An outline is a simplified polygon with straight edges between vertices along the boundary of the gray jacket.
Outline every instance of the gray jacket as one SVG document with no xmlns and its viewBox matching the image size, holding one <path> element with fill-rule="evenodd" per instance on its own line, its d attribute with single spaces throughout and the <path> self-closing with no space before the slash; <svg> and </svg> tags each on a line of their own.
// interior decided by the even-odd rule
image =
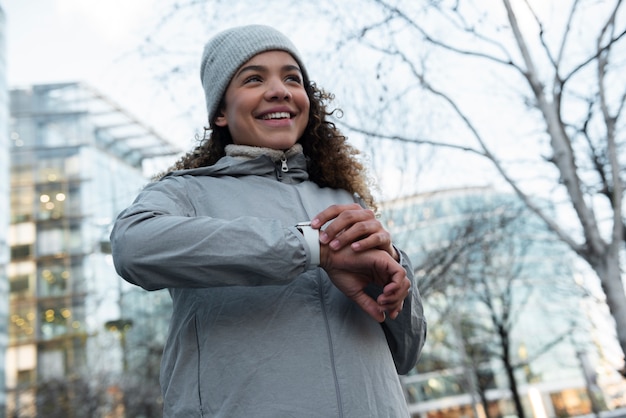
<svg viewBox="0 0 626 418">
<path fill-rule="evenodd" d="M 414 367 L 425 340 L 426 328 L 418 287 L 414 285 L 399 318 L 378 324 L 334 287 L 323 269 L 310 267 L 309 249 L 294 224 L 311 218 L 329 205 L 354 202 L 354 197 L 345 191 L 319 187 L 308 179 L 305 155 L 297 154 L 286 161 L 287 172 L 281 171 L 281 163 L 264 156 L 244 161 L 227 155 L 214 166 L 176 172 L 146 187 L 131 206 L 120 214 L 111 236 L 115 266 L 123 279 L 149 290 L 168 288 L 173 300 L 173 313 L 161 368 L 161 382 L 165 417 L 377 417 L 405 417 L 409 415 L 398 375 L 406 373 Z M 403 253 L 401 262 L 413 281 L 412 269 Z"/>
</svg>

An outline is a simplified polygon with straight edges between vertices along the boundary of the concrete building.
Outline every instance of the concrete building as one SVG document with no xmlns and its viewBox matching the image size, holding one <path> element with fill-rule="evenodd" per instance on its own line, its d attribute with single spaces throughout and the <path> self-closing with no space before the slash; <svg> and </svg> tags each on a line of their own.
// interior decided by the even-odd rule
<svg viewBox="0 0 626 418">
<path fill-rule="evenodd" d="M 156 379 L 154 370 L 146 370 L 146 353 L 154 353 L 164 342 L 170 297 L 162 292 L 148 293 L 124 283 L 115 273 L 111 259 L 108 237 L 112 223 L 119 211 L 128 205 L 147 181 L 144 171 L 145 162 L 152 158 L 176 155 L 179 150 L 91 87 L 78 83 L 39 85 L 11 91 L 10 156 L 10 261 L 8 272 L 10 287 L 9 343 L 6 376 L 8 410 L 10 415 L 46 412 L 46 416 L 62 416 L 71 396 L 83 410 L 74 410 L 74 416 L 93 416 L 113 404 L 144 377 L 134 368 L 153 374 L 145 378 Z M 131 407 L 129 397 L 122 402 L 127 410 Z M 126 374 L 122 384 L 115 378 Z M 155 380 L 148 385 L 158 386 Z"/>
<path fill-rule="evenodd" d="M 396 243 L 410 255 L 425 293 L 426 314 L 429 321 L 429 334 L 423 354 L 416 371 L 403 379 L 413 416 L 423 418 L 460 418 L 466 416 L 494 416 L 516 415 L 511 396 L 511 386 L 502 358 L 500 331 L 506 331 L 509 359 L 526 416 L 547 417 L 583 415 L 626 406 L 626 386 L 614 367 L 606 367 L 610 360 L 606 355 L 617 342 L 609 332 L 600 337 L 598 305 L 592 307 L 579 286 L 581 272 L 575 258 L 564 245 L 547 232 L 543 223 L 522 207 L 513 195 L 498 193 L 488 188 L 475 188 L 443 191 L 397 199 L 383 204 L 384 219 Z M 494 320 L 501 320 L 502 329 L 496 328 Z M 611 323 L 606 314 L 603 322 Z M 596 322 L 588 321 L 596 314 Z"/>
</svg>

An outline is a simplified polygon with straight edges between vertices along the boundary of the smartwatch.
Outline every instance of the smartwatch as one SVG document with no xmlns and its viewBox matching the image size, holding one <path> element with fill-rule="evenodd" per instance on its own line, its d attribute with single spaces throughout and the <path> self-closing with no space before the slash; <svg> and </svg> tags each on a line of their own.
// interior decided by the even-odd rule
<svg viewBox="0 0 626 418">
<path fill-rule="evenodd" d="M 315 267 L 319 266 L 320 262 L 320 251 L 319 234 L 319 230 L 311 228 L 310 222 L 301 222 L 296 224 L 296 228 L 302 233 L 306 243 L 309 247 L 311 256 L 311 267 Z"/>
</svg>

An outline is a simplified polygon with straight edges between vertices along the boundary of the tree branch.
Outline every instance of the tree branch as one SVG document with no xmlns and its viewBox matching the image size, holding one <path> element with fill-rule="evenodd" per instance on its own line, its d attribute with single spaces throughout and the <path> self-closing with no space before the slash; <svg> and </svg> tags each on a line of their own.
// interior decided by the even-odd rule
<svg viewBox="0 0 626 418">
<path fill-rule="evenodd" d="M 616 118 L 611 115 L 606 94 L 606 85 L 605 81 L 606 73 L 606 69 L 608 65 L 610 48 L 613 43 L 609 42 L 606 48 L 601 48 L 602 39 L 607 32 L 615 30 L 615 21 L 617 10 L 617 6 L 598 38 L 597 43 L 598 49 L 603 51 L 598 54 L 597 66 L 598 70 L 598 86 L 600 98 L 600 107 L 605 125 L 606 129 L 607 153 L 613 184 L 610 201 L 612 204 L 613 216 L 612 240 L 611 245 L 621 245 L 624 238 L 624 225 L 622 215 L 623 187 L 620 175 L 620 166 L 617 154 L 618 152 L 616 142 Z"/>
</svg>

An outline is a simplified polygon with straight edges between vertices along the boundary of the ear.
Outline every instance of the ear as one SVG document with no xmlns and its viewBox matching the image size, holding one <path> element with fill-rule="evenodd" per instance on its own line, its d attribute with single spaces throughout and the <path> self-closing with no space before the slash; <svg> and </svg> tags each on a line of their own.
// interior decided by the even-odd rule
<svg viewBox="0 0 626 418">
<path fill-rule="evenodd" d="M 228 124 L 227 119 L 224 113 L 224 109 L 222 107 L 218 112 L 215 118 L 215 125 L 221 127 L 226 127 Z"/>
</svg>

